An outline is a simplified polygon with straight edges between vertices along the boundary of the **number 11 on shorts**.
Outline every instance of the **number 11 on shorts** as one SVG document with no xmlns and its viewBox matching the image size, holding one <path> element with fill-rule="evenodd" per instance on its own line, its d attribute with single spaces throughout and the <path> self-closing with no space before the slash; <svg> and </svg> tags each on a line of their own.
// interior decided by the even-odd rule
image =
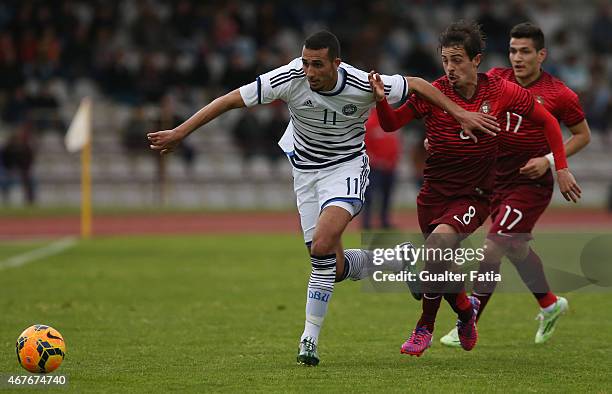
<svg viewBox="0 0 612 394">
<path fill-rule="evenodd" d="M 356 194 L 358 194 L 358 187 L 359 183 L 358 182 L 358 178 L 352 178 L 353 180 L 353 182 L 351 182 L 351 178 L 349 177 L 346 178 L 347 188 L 347 195 Z M 354 183 L 354 191 L 352 194 L 351 191 L 351 183 Z"/>
</svg>

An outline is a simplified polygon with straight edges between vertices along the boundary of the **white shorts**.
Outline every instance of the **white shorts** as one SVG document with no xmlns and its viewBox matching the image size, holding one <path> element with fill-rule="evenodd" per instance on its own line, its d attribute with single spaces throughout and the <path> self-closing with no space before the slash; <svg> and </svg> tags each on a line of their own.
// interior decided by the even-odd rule
<svg viewBox="0 0 612 394">
<path fill-rule="evenodd" d="M 357 216 L 363 206 L 365 190 L 369 182 L 367 177 L 370 171 L 368 158 L 366 154 L 344 163 L 328 168 L 316 171 L 303 171 L 293 168 L 294 186 L 304 239 L 307 245 L 312 241 L 318 217 L 324 208 L 331 205 L 346 209 L 353 217 Z"/>
</svg>

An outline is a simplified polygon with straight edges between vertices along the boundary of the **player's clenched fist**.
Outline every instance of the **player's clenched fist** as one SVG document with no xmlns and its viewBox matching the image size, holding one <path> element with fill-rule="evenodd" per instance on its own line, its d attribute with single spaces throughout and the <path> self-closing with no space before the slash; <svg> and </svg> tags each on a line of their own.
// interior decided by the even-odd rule
<svg viewBox="0 0 612 394">
<path fill-rule="evenodd" d="M 524 175 L 531 179 L 537 179 L 543 176 L 550 167 L 549 160 L 545 157 L 538 157 L 534 158 L 531 158 L 524 166 L 520 168 L 519 172 Z"/>
<path fill-rule="evenodd" d="M 149 133 L 148 132 L 147 137 L 150 143 L 150 148 L 154 150 L 160 151 L 161 155 L 172 152 L 181 140 L 182 138 L 175 129 L 170 130 L 166 130 Z"/>
</svg>

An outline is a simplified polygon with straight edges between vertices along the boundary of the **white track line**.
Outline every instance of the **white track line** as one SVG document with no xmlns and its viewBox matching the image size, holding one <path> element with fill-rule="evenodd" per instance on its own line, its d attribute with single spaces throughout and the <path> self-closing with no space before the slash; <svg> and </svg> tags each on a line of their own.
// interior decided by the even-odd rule
<svg viewBox="0 0 612 394">
<path fill-rule="evenodd" d="M 22 266 L 31 262 L 45 258 L 62 252 L 72 247 L 77 244 L 78 240 L 73 237 L 66 237 L 40 248 L 18 255 L 11 257 L 0 262 L 0 270 Z"/>
</svg>

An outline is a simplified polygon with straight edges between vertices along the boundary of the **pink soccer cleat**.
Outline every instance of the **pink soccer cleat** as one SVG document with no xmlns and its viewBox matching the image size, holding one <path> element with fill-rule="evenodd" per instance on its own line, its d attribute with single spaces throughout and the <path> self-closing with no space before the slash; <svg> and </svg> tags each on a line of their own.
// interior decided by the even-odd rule
<svg viewBox="0 0 612 394">
<path fill-rule="evenodd" d="M 402 345 L 401 349 L 401 353 L 419 357 L 423 354 L 426 349 L 430 347 L 433 339 L 433 335 L 424 325 L 423 327 L 417 327 L 412 333 L 409 339 Z"/>
<path fill-rule="evenodd" d="M 466 323 L 464 323 L 460 320 L 457 321 L 457 328 L 459 340 L 461 346 L 464 350 L 469 351 L 473 349 L 476 345 L 478 338 L 477 328 L 476 323 L 476 319 L 480 305 L 480 301 L 476 297 L 470 296 L 469 299 L 472 305 L 473 313 L 471 319 Z"/>
</svg>

